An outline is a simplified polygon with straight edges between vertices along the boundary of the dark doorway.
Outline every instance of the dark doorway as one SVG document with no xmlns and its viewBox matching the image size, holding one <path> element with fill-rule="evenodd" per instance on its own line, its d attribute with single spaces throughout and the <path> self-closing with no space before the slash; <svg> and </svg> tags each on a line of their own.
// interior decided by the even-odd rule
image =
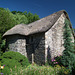
<svg viewBox="0 0 75 75">
<path fill-rule="evenodd" d="M 36 53 L 35 52 L 34 47 L 34 41 L 33 36 L 28 36 L 26 40 L 26 46 L 27 56 L 31 64 L 32 60 L 32 54 Z"/>
</svg>

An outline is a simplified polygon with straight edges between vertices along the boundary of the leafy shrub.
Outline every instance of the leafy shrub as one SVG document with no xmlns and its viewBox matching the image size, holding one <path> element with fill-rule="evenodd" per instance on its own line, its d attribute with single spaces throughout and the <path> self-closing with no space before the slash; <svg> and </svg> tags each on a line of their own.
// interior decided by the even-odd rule
<svg viewBox="0 0 75 75">
<path fill-rule="evenodd" d="M 13 70 L 11 74 L 12 75 L 56 75 L 54 71 L 54 68 L 50 66 L 39 66 L 35 64 L 32 64 L 30 65 L 25 68 L 20 67 L 18 70 L 13 72 Z"/>
<path fill-rule="evenodd" d="M 62 67 L 58 65 L 54 66 L 56 67 L 48 66 L 39 66 L 35 64 L 34 65 L 32 64 L 30 65 L 26 68 L 22 69 L 22 68 L 18 70 L 20 71 L 16 72 L 15 73 L 15 74 L 20 75 L 69 75 L 69 70 L 62 66 Z"/>
<path fill-rule="evenodd" d="M 48 63 L 47 61 L 46 65 L 50 65 L 54 67 L 54 66 L 58 64 L 58 60 L 57 62 L 56 57 L 52 59 L 48 59 Z"/>
<path fill-rule="evenodd" d="M 62 66 L 62 67 L 58 65 L 54 66 L 56 67 L 48 66 L 46 66 L 42 65 L 44 66 L 39 66 L 35 64 L 32 64 L 26 67 L 20 67 L 16 70 L 6 68 L 11 72 L 8 74 L 7 75 L 11 74 L 9 75 L 69 75 L 69 69 L 66 69 L 66 68 Z"/>
<path fill-rule="evenodd" d="M 74 62 L 72 70 L 72 75 L 75 75 L 75 62 Z"/>
<path fill-rule="evenodd" d="M 0 72 L 3 73 L 5 75 L 9 75 L 10 73 L 10 69 L 8 67 L 4 67 L 4 69 Z"/>
<path fill-rule="evenodd" d="M 8 51 L 10 52 L 5 52 L 2 56 L 3 58 L 8 59 L 13 59 L 20 63 L 22 66 L 28 66 L 29 64 L 29 62 L 27 58 L 23 55 L 18 52 Z"/>
<path fill-rule="evenodd" d="M 55 56 L 55 60 L 59 63 L 57 64 L 62 65 L 61 62 L 61 60 L 62 56 L 60 55 L 56 57 Z"/>
<path fill-rule="evenodd" d="M 13 69 L 15 66 L 21 66 L 21 64 L 17 61 L 13 59 L 9 59 L 3 58 L 1 62 L 3 66 L 4 64 L 6 68 L 7 65 L 8 67 Z"/>
<path fill-rule="evenodd" d="M 39 66 L 35 64 L 33 65 L 34 64 L 30 65 L 23 71 L 23 74 L 28 75 L 55 75 L 54 68 L 50 66 Z"/>
<path fill-rule="evenodd" d="M 57 64 L 54 68 L 57 73 L 57 75 L 69 75 L 70 74 L 70 70 L 65 68 L 65 67 L 58 65 Z"/>
<path fill-rule="evenodd" d="M 29 64 L 29 62 L 27 58 L 23 55 L 17 52 L 10 51 L 8 52 L 2 53 L 4 54 L 0 57 L 1 63 L 1 65 L 5 65 L 6 66 L 2 69 L 2 73 L 4 73 L 4 75 L 9 75 L 12 71 L 13 69 L 13 72 L 18 70 L 19 68 L 23 66 L 23 67 L 26 66 L 26 68 Z"/>
<path fill-rule="evenodd" d="M 18 68 L 19 67 L 22 65 L 17 61 L 13 59 L 9 59 L 3 58 L 1 61 L 1 65 L 5 65 L 4 69 L 2 69 L 2 73 L 4 73 L 4 75 L 9 75 L 10 73 L 10 69 L 14 70 L 13 71 L 18 69 Z M 16 67 L 17 66 L 18 66 L 17 68 Z"/>
</svg>

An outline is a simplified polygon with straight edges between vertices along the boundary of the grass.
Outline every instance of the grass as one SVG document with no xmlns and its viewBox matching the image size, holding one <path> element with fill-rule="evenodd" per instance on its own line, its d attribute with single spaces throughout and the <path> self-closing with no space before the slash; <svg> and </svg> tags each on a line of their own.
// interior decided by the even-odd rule
<svg viewBox="0 0 75 75">
<path fill-rule="evenodd" d="M 23 68 L 25 67 L 20 67 L 18 70 L 13 72 L 11 69 L 11 74 L 9 75 L 52 75 L 53 74 L 54 75 L 54 71 L 53 67 L 49 66 L 39 66 L 35 64 L 33 64 L 29 65 L 30 66 Z"/>
<path fill-rule="evenodd" d="M 68 75 L 69 71 L 67 70 L 66 70 L 58 65 L 54 67 L 50 66 L 46 66 L 42 65 L 44 66 L 39 66 L 35 64 L 32 64 L 27 67 L 19 67 L 17 70 L 15 66 L 15 68 L 14 72 L 11 68 L 10 71 L 11 71 L 9 75 L 61 75 L 59 74 L 64 75 Z"/>
</svg>

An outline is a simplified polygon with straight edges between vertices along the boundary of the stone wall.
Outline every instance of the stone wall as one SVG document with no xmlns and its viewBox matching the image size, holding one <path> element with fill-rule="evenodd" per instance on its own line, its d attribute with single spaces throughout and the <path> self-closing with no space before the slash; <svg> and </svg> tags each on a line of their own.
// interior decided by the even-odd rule
<svg viewBox="0 0 75 75">
<path fill-rule="evenodd" d="M 51 29 L 50 28 L 47 32 L 43 33 L 40 33 L 27 36 L 17 35 L 11 35 L 6 38 L 7 43 L 6 41 L 6 43 L 9 45 L 9 49 L 12 51 L 18 52 L 21 53 L 21 54 L 26 56 L 27 58 L 28 56 L 29 61 L 32 62 L 32 55 L 33 53 L 33 58 L 34 62 L 40 65 L 45 64 L 46 60 L 47 62 L 47 57 L 48 59 L 53 58 L 57 56 L 62 55 L 62 53 L 64 49 L 63 44 L 64 44 L 63 35 L 64 29 L 63 28 L 64 26 L 65 16 L 63 13 L 54 25 L 53 25 Z M 72 40 L 73 38 L 72 42 L 74 42 L 74 39 L 72 34 Z"/>
<path fill-rule="evenodd" d="M 28 56 L 29 61 L 32 62 L 32 54 L 34 54 L 34 62 L 38 64 L 44 64 L 45 62 L 45 33 L 41 33 L 32 35 L 26 37 L 21 35 L 12 35 L 7 37 L 6 40 L 8 42 L 6 42 L 9 47 L 9 50 L 21 53 L 21 54 L 26 56 L 27 58 Z"/>
<path fill-rule="evenodd" d="M 38 34 L 30 35 L 29 38 L 29 45 L 28 42 L 26 47 L 27 51 L 27 56 L 30 61 L 31 63 L 32 61 L 32 54 L 34 54 L 34 62 L 38 64 L 44 64 L 45 62 L 45 34 L 44 33 L 40 33 Z"/>
<path fill-rule="evenodd" d="M 47 60 L 47 58 L 53 58 L 57 56 L 62 55 L 62 53 L 64 49 L 63 45 L 64 43 L 63 36 L 64 28 L 63 30 L 65 20 L 65 16 L 66 15 L 62 14 L 55 24 L 52 26 L 52 28 L 45 33 L 45 61 L 46 59 L 45 63 Z M 72 38 L 74 42 L 73 34 L 72 37 Z"/>
<path fill-rule="evenodd" d="M 27 58 L 26 47 L 26 41 L 25 36 L 19 35 L 10 35 L 12 36 L 8 36 L 6 39 L 7 42 L 6 42 L 9 47 L 9 50 L 21 53 L 21 54 L 26 56 Z"/>
</svg>

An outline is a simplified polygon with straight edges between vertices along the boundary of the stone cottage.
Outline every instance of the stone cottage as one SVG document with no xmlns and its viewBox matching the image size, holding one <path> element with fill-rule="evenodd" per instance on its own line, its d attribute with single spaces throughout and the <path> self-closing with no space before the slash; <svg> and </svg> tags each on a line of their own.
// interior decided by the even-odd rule
<svg viewBox="0 0 75 75">
<path fill-rule="evenodd" d="M 64 23 L 66 18 L 70 21 L 67 13 L 65 12 L 67 11 L 62 10 L 60 11 L 59 11 L 39 20 L 29 24 L 28 25 L 22 24 L 17 25 L 12 28 L 6 32 L 3 36 L 3 38 L 6 38 L 6 42 L 9 47 L 10 50 L 12 51 L 19 52 L 27 57 L 28 57 L 29 61 L 32 62 L 32 61 L 38 64 L 44 64 L 47 60 L 47 58 L 53 58 L 57 56 L 59 56 L 59 53 L 61 56 L 64 49 L 63 44 L 64 44 L 63 35 L 64 30 L 63 28 L 65 24 Z M 72 31 L 72 34 L 72 40 L 74 43 L 74 35 Z M 70 24 L 69 26 L 71 30 L 72 30 L 72 25 Z"/>
</svg>

